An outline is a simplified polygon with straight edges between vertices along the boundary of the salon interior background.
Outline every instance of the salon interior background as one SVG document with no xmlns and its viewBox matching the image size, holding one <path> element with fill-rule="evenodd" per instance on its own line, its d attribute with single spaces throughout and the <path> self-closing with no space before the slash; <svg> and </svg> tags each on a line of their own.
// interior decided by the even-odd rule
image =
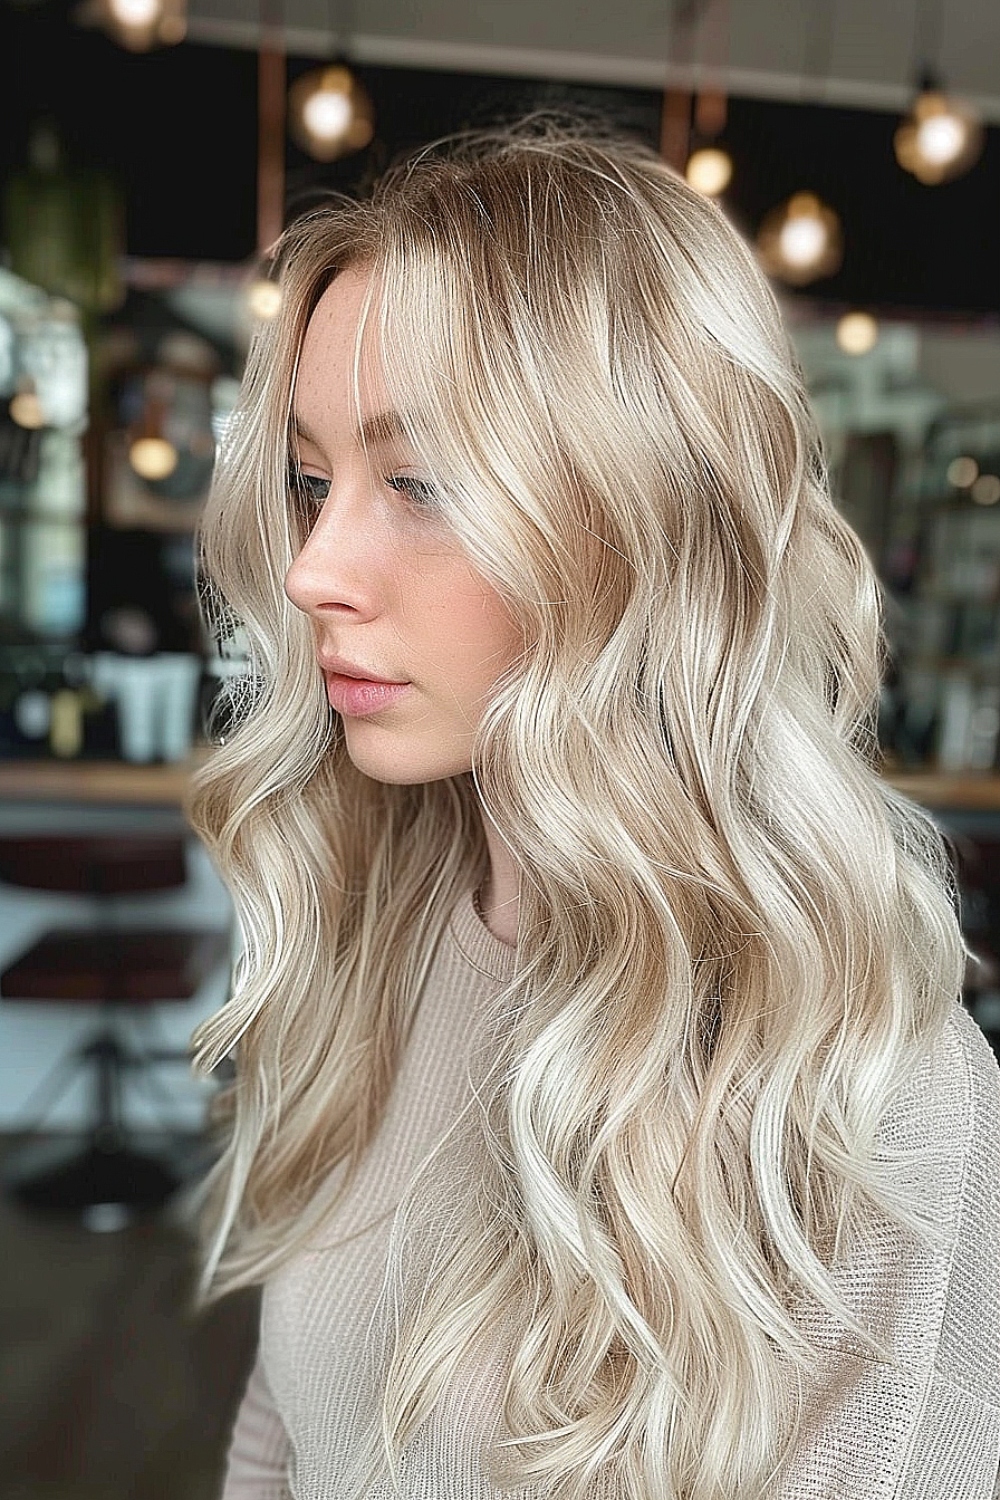
<svg viewBox="0 0 1000 1500">
<path fill-rule="evenodd" d="M 1000 1053 L 1000 636 L 1000 6 L 993 0 L 562 0 L 353 0 L 275 0 L 188 0 L 186 39 L 142 53 L 124 49 L 73 0 L 0 0 L 0 356 L 11 328 L 20 362 L 0 359 L 0 834 L 36 813 L 44 828 L 136 832 L 181 821 L 176 802 L 186 764 L 169 764 L 192 724 L 174 718 L 175 750 L 157 765 L 129 738 L 87 671 L 102 652 L 143 673 L 172 660 L 201 662 L 206 700 L 220 665 L 197 625 L 190 546 L 219 431 L 232 402 L 252 323 L 246 295 L 258 262 L 260 4 L 283 42 L 278 98 L 326 57 L 345 20 L 350 60 L 373 101 L 372 145 L 324 166 L 279 127 L 267 137 L 285 187 L 279 207 L 292 216 L 331 186 L 355 191 L 399 148 L 537 105 L 594 105 L 654 144 L 660 142 L 666 87 L 675 100 L 693 85 L 726 96 L 721 137 L 734 162 L 723 208 L 752 240 L 770 212 L 800 190 L 814 193 L 838 213 L 844 238 L 841 267 L 804 285 L 776 284 L 812 388 L 833 461 L 836 500 L 858 525 L 885 581 L 896 664 L 879 725 L 889 776 L 936 810 L 972 856 L 960 907 L 973 951 L 964 998 Z M 45 1230 L 0 1192 L 0 1444 L 0 1500 L 215 1500 L 226 1441 L 256 1342 L 256 1304 L 230 1300 L 205 1325 L 187 1317 L 191 1247 L 175 1225 L 96 1235 L 63 1224 Z M 205 1162 L 202 1132 L 212 1088 L 190 1078 L 186 1053 L 192 1029 L 224 1000 L 227 974 L 214 972 L 189 1000 L 155 1008 L 162 1044 L 154 1069 L 169 1103 L 130 1083 L 124 1117 L 142 1145 L 169 1126 L 170 1148 L 190 1164 Z M 96 1007 L 0 999 L 0 1168 L 31 1097 L 59 1060 L 93 1035 Z M 892 141 L 925 63 L 978 112 L 986 130 L 979 158 L 954 180 L 927 186 L 897 164 Z M 224 890 L 194 839 L 186 887 L 126 903 L 128 919 L 221 928 L 230 918 Z M 0 885 L 0 970 L 52 923 L 90 921 L 85 899 Z M 92 1120 L 90 1077 L 80 1074 L 43 1123 L 71 1139 Z M 878 339 L 866 353 L 848 354 L 835 340 L 839 318 L 857 310 L 876 318 Z M 26 429 L 10 412 L 21 395 L 34 422 L 29 364 L 63 404 Z M 152 438 L 173 449 L 174 467 L 162 477 L 140 474 L 129 456 Z M 38 208 L 55 186 L 63 231 Z M 145 1040 L 129 1007 L 117 1023 L 132 1042 Z M 66 279 L 76 276 L 84 299 L 67 312 Z M 108 193 L 124 206 L 122 232 L 114 235 Z M 109 227 L 103 245 L 81 231 Z M 85 240 L 101 265 L 80 262 Z"/>
<path fill-rule="evenodd" d="M 332 187 L 358 192 L 397 151 L 452 130 L 544 105 L 592 106 L 657 145 L 664 141 L 664 100 L 712 95 L 725 106 L 713 129 L 734 162 L 732 180 L 719 201 L 749 239 L 756 240 L 769 214 L 801 190 L 813 193 L 840 217 L 843 251 L 839 266 L 801 286 L 776 281 L 827 438 L 839 502 L 855 523 L 890 589 L 890 624 L 898 660 L 883 726 L 886 748 L 902 765 L 993 768 L 1000 724 L 1000 645 L 996 626 L 1000 547 L 1000 403 L 1000 9 L 990 0 L 632 0 L 608 8 L 563 1 L 471 5 L 450 0 L 419 6 L 400 0 L 188 0 L 184 40 L 140 53 L 118 45 L 101 23 L 101 0 L 1 0 L 0 166 L 6 183 L 25 176 L 39 122 L 55 124 L 67 170 L 111 178 L 124 206 L 119 302 L 100 311 L 92 354 L 107 372 L 99 340 L 154 372 L 164 336 L 178 332 L 205 340 L 221 375 L 238 379 L 249 333 L 243 300 L 262 237 L 259 209 L 259 46 L 278 47 L 285 81 L 292 86 L 342 45 L 372 101 L 376 133 L 368 146 L 329 163 L 318 162 L 280 125 L 280 169 L 286 221 Z M 93 387 L 88 446 L 86 612 L 79 633 L 84 649 L 123 649 L 100 622 L 116 618 L 116 594 L 143 569 L 145 512 L 116 505 L 102 454 L 130 414 Z M 984 127 L 979 158 L 953 179 L 929 186 L 898 164 L 894 137 L 926 71 L 975 112 Z M 877 319 L 879 338 L 868 353 L 848 355 L 836 343 L 837 320 L 858 309 Z M 175 503 L 174 519 L 149 524 L 176 539 L 197 509 L 197 490 L 179 497 L 154 479 L 147 485 L 159 511 Z M 183 623 L 167 622 L 160 643 L 178 650 L 197 644 L 189 596 Z M 951 482 L 959 457 L 972 458 L 980 489 Z M 7 264 L 24 237 L 10 222 L 10 194 L 3 242 Z M 16 640 L 23 624 L 3 618 L 4 634 Z"/>
</svg>

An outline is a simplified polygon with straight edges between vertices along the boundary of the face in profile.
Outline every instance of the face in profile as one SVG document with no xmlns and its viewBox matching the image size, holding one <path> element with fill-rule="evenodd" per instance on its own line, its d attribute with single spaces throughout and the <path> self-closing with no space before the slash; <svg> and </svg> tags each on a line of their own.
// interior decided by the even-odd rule
<svg viewBox="0 0 1000 1500">
<path fill-rule="evenodd" d="M 361 417 L 370 463 L 366 460 L 353 393 L 354 349 L 369 272 L 351 268 L 336 276 L 310 319 L 302 348 L 294 400 L 293 464 L 297 469 L 297 489 L 312 527 L 284 582 L 288 599 L 311 619 L 329 702 L 342 714 L 349 757 L 368 776 L 386 782 L 417 783 L 453 776 L 471 769 L 471 748 L 490 690 L 521 649 L 521 634 L 497 592 L 475 571 L 437 510 L 433 491 L 391 416 L 377 365 L 370 360 L 361 387 Z M 395 686 L 380 686 L 362 679 L 380 679 Z"/>
</svg>

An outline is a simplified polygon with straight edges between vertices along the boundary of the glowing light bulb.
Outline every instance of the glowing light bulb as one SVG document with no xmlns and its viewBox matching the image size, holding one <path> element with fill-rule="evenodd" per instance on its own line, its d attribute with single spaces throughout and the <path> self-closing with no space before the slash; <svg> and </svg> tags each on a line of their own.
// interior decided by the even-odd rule
<svg viewBox="0 0 1000 1500">
<path fill-rule="evenodd" d="M 186 13 L 186 0 L 89 0 L 102 15 L 104 27 L 115 41 L 130 51 L 145 52 L 159 45 L 175 45 L 184 39 L 187 30 Z"/>
<path fill-rule="evenodd" d="M 968 132 L 963 121 L 953 114 L 941 114 L 922 120 L 917 129 L 916 147 L 931 162 L 941 166 L 948 165 L 960 155 L 966 141 Z"/>
<path fill-rule="evenodd" d="M 933 89 L 926 89 L 917 98 L 909 115 L 902 121 L 895 134 L 894 147 L 898 163 L 927 185 L 934 185 L 959 175 L 973 164 L 982 149 L 983 131 L 980 122 L 968 107 Z"/>
<path fill-rule="evenodd" d="M 842 254 L 841 232 L 837 215 L 814 194 L 800 191 L 766 216 L 758 233 L 758 246 L 765 270 L 794 285 L 803 285 L 820 277 L 832 274 L 839 266 Z"/>
<path fill-rule="evenodd" d="M 826 247 L 828 235 L 825 227 L 819 218 L 804 214 L 786 221 L 779 233 L 779 246 L 782 254 L 790 266 L 805 268 L 820 260 Z"/>
<path fill-rule="evenodd" d="M 154 481 L 166 478 L 176 468 L 178 461 L 178 454 L 174 445 L 164 438 L 156 437 L 142 437 L 133 442 L 129 451 L 129 462 L 137 474 L 144 479 Z"/>
<path fill-rule="evenodd" d="M 325 87 L 311 96 L 303 106 L 303 117 L 307 130 L 321 141 L 333 141 L 339 139 L 346 131 L 350 123 L 352 112 L 346 93 Z"/>
<path fill-rule="evenodd" d="M 947 469 L 947 478 L 950 484 L 957 488 L 970 488 L 978 478 L 979 472 L 978 462 L 970 456 L 958 456 L 950 462 Z"/>
<path fill-rule="evenodd" d="M 695 151 L 688 161 L 685 172 L 688 183 L 698 191 L 707 196 L 716 196 L 723 192 L 731 180 L 733 171 L 733 163 L 728 153 L 717 147 L 706 147 Z"/>
<path fill-rule="evenodd" d="M 368 145 L 374 133 L 373 111 L 368 95 L 350 69 L 339 63 L 307 73 L 295 81 L 289 93 L 289 129 L 295 140 L 308 154 L 321 161 L 330 161 Z"/>
<path fill-rule="evenodd" d="M 252 316 L 262 321 L 268 321 L 274 318 L 280 309 L 282 300 L 281 289 L 275 282 L 260 278 L 252 283 L 246 294 L 247 306 Z"/>
<path fill-rule="evenodd" d="M 133 28 L 143 28 L 152 26 L 159 16 L 162 8 L 160 0 L 108 0 L 109 8 L 112 18 L 122 26 Z"/>
<path fill-rule="evenodd" d="M 871 315 L 864 312 L 856 311 L 844 315 L 838 322 L 836 328 L 836 342 L 843 351 L 854 356 L 862 355 L 872 349 L 878 340 L 878 323 Z"/>
</svg>

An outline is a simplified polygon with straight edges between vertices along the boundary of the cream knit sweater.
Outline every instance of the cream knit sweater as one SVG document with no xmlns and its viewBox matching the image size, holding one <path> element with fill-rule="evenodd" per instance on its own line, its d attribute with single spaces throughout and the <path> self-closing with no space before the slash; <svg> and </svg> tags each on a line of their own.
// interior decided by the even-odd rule
<svg viewBox="0 0 1000 1500">
<path fill-rule="evenodd" d="M 946 1245 L 917 1253 L 888 1229 L 878 1241 L 856 1247 L 838 1281 L 849 1304 L 889 1339 L 896 1368 L 865 1360 L 817 1314 L 804 1320 L 823 1352 L 806 1434 L 792 1471 L 773 1493 L 776 1500 L 988 1500 L 1000 1493 L 1000 1074 L 989 1047 L 971 1019 L 957 1003 L 943 1043 L 915 1080 L 887 1124 L 887 1141 L 922 1144 L 927 1192 L 938 1202 L 948 1226 Z M 222 1500 L 354 1500 L 348 1473 L 358 1427 L 377 1407 L 378 1378 L 372 1338 L 393 1210 L 412 1171 L 454 1120 L 482 1066 L 482 1015 L 514 965 L 514 949 L 491 934 L 474 912 L 470 890 L 459 902 L 436 955 L 383 1121 L 364 1168 L 323 1241 L 285 1266 L 264 1287 L 258 1356 L 234 1424 Z M 494 1388 L 472 1380 L 419 1430 L 400 1461 L 402 1500 L 502 1500 L 481 1469 L 481 1434 L 498 1423 Z M 368 1490 L 364 1500 L 391 1500 L 389 1482 Z"/>
</svg>

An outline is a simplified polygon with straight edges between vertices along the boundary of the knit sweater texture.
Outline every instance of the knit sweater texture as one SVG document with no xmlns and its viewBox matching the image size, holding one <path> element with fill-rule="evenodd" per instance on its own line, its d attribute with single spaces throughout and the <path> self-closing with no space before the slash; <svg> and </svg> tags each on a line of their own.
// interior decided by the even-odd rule
<svg viewBox="0 0 1000 1500">
<path fill-rule="evenodd" d="M 818 1309 L 800 1317 L 820 1355 L 793 1464 L 774 1492 L 774 1500 L 998 1500 L 1000 1488 L 1000 1070 L 982 1033 L 957 1001 L 942 1040 L 894 1105 L 883 1129 L 887 1144 L 919 1148 L 922 1187 L 947 1228 L 934 1249 L 919 1247 L 890 1227 L 853 1247 L 834 1277 L 849 1306 L 888 1342 L 894 1363 L 875 1363 Z M 384 1115 L 358 1177 L 320 1239 L 274 1274 L 263 1288 L 258 1352 L 233 1427 L 221 1500 L 357 1500 L 352 1478 L 357 1434 L 379 1408 L 379 1371 L 386 1345 L 377 1335 L 393 1213 L 415 1169 L 452 1126 L 486 1067 L 484 1016 L 514 968 L 515 950 L 488 931 L 475 911 L 470 890 L 457 903 L 433 961 Z M 487 1374 L 467 1381 L 438 1406 L 405 1448 L 399 1464 L 400 1500 L 503 1500 L 482 1464 L 485 1435 L 499 1431 L 498 1383 Z M 395 1493 L 388 1478 L 365 1489 L 363 1500 L 391 1500 Z M 538 1500 L 543 1490 L 518 1490 L 523 1500 Z M 616 1500 L 610 1485 L 599 1500 Z"/>
</svg>

